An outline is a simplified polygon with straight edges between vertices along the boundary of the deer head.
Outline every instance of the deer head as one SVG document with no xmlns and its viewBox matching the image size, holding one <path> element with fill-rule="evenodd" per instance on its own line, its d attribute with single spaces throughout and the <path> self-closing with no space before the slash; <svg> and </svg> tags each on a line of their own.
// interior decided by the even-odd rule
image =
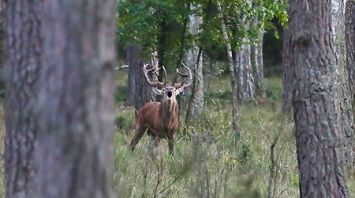
<svg viewBox="0 0 355 198">
<path fill-rule="evenodd" d="M 177 95 L 179 95 L 185 88 L 190 86 L 192 82 L 192 75 L 191 71 L 186 65 L 182 63 L 185 68 L 187 71 L 187 73 L 183 73 L 179 71 L 179 69 L 176 70 L 176 74 L 180 75 L 184 78 L 185 78 L 182 82 L 178 83 L 174 83 L 170 85 L 168 84 L 167 83 L 167 73 L 164 67 L 164 66 L 158 69 L 154 70 L 152 66 L 145 64 L 143 69 L 145 77 L 148 83 L 151 87 L 153 92 L 158 95 L 162 95 L 163 96 L 163 100 L 175 100 Z M 155 81 L 151 81 L 148 74 L 149 72 L 153 72 L 151 73 L 156 76 L 160 69 L 163 69 L 164 79 L 164 84 L 163 82 Z M 152 68 L 147 68 L 150 66 Z"/>
</svg>

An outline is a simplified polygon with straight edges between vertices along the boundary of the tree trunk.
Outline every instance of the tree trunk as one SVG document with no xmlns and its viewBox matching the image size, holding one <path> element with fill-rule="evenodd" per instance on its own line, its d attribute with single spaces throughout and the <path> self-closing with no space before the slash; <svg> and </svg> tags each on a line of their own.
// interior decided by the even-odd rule
<svg viewBox="0 0 355 198">
<path fill-rule="evenodd" d="M 301 197 L 349 197 L 347 188 L 344 167 L 343 142 L 343 134 L 341 129 L 338 115 L 336 92 L 336 57 L 332 39 L 331 24 L 331 2 L 314 0 L 304 1 L 289 0 L 290 10 L 289 14 L 290 18 L 289 30 L 290 36 L 289 45 L 287 46 L 288 53 L 293 55 L 290 59 L 290 68 L 294 69 L 294 78 L 295 87 L 292 100 L 296 132 L 296 139 L 298 162 L 300 174 L 300 191 Z"/>
<path fill-rule="evenodd" d="M 251 47 L 249 43 L 249 39 L 246 34 L 241 41 L 242 45 L 237 47 L 237 49 L 234 49 L 234 70 L 237 71 L 236 79 L 237 85 L 237 96 L 239 102 L 244 102 L 252 100 L 255 100 L 255 87 L 252 67 L 251 62 Z M 250 21 L 243 13 L 240 17 L 241 22 L 246 29 L 250 27 Z M 246 2 L 251 5 L 251 0 Z M 234 39 L 236 39 L 237 35 L 233 35 Z"/>
<path fill-rule="evenodd" d="M 37 124 L 34 115 L 34 104 L 37 98 L 38 92 L 38 81 L 41 64 L 42 41 L 41 36 L 41 9 L 42 1 L 14 0 L 10 1 L 5 1 L 5 41 L 6 51 L 5 74 L 6 78 L 5 119 L 6 130 L 5 141 L 5 162 L 6 194 L 6 198 L 29 197 L 32 187 L 31 185 L 36 173 L 36 169 L 34 165 L 33 155 L 34 145 L 37 136 L 36 129 Z"/>
<path fill-rule="evenodd" d="M 152 92 L 150 87 L 147 82 L 144 75 L 143 70 L 142 49 L 137 46 L 127 46 L 127 61 L 129 66 L 128 81 L 128 95 L 124 104 L 128 106 L 133 106 L 137 111 L 146 103 L 154 100 L 154 96 Z"/>
<path fill-rule="evenodd" d="M 193 84 L 188 92 L 189 97 L 188 104 L 188 110 L 187 114 L 191 115 L 192 119 L 198 117 L 202 112 L 204 104 L 204 100 L 203 98 L 204 94 L 203 89 L 204 84 L 203 81 L 203 57 L 201 49 L 198 47 L 196 42 L 193 42 L 192 47 L 188 51 L 186 55 L 186 63 L 189 68 L 193 71 Z M 191 35 L 195 36 L 199 33 L 199 29 L 202 23 L 202 17 L 198 16 L 195 14 L 191 14 L 189 17 L 188 30 Z M 190 8 L 193 11 L 198 8 L 195 6 L 191 5 Z M 187 118 L 190 116 L 186 116 Z"/>
<path fill-rule="evenodd" d="M 247 38 L 244 38 L 244 43 L 240 48 L 240 49 L 236 51 L 235 55 L 234 68 L 237 72 L 236 80 L 238 84 L 237 89 L 237 94 L 238 100 L 239 102 L 243 102 L 252 100 L 256 99 L 254 97 L 255 91 L 252 67 L 251 62 L 251 49 L 249 44 L 247 44 Z"/>
<path fill-rule="evenodd" d="M 115 24 L 115 0 L 100 1 L 96 0 L 81 0 L 73 1 L 51 0 L 44 3 L 43 30 L 43 74 L 41 80 L 38 104 L 39 129 L 38 141 L 36 145 L 35 156 L 39 166 L 35 189 L 35 197 L 42 198 L 108 198 L 113 197 L 112 170 L 113 109 L 113 94 L 115 89 L 113 75 L 115 52 L 114 28 Z"/>
<path fill-rule="evenodd" d="M 157 48 L 158 64 L 159 68 L 164 67 L 162 66 L 166 67 L 166 54 L 167 36 L 166 31 L 167 29 L 166 14 L 164 10 L 160 10 L 157 12 L 160 12 L 160 15 L 162 18 L 159 25 L 159 32 L 157 36 L 157 42 L 158 40 Z M 162 79 L 164 75 L 163 72 L 162 68 L 159 72 L 158 80 L 161 82 L 164 80 Z M 163 98 L 161 96 L 157 96 L 158 101 L 159 101 Z"/>
<path fill-rule="evenodd" d="M 258 97 L 264 98 L 265 96 L 265 90 L 264 73 L 263 54 L 263 34 L 264 36 L 263 30 L 262 30 L 256 43 L 251 45 L 250 53 L 251 55 L 251 65 L 253 73 L 254 84 L 255 88 L 255 96 Z"/>
<path fill-rule="evenodd" d="M 238 106 L 237 88 L 236 77 L 236 71 L 234 66 L 235 64 L 232 51 L 231 43 L 230 39 L 228 35 L 228 31 L 226 25 L 222 10 L 221 2 L 217 0 L 217 4 L 218 16 L 221 21 L 221 25 L 223 36 L 223 38 L 227 48 L 228 61 L 228 65 L 230 73 L 230 78 L 232 94 L 232 128 L 236 133 L 236 139 L 240 139 L 240 133 L 238 119 L 238 110 L 237 112 Z"/>
<path fill-rule="evenodd" d="M 339 107 L 340 125 L 345 138 L 345 159 L 347 163 L 350 163 L 355 156 L 352 156 L 352 139 L 354 136 L 354 123 L 351 100 L 352 96 L 350 89 L 350 85 L 348 79 L 348 73 L 346 61 L 345 31 L 345 2 L 348 0 L 331 0 L 332 4 L 332 21 L 332 29 L 333 43 L 334 45 L 336 58 L 337 84 L 335 87 L 337 88 L 337 96 L 339 99 Z"/>
<path fill-rule="evenodd" d="M 3 72 L 2 72 L 4 61 L 4 53 L 5 55 L 4 48 L 5 44 L 4 37 L 5 32 L 4 31 L 5 26 L 4 25 L 4 19 L 6 16 L 5 17 L 4 14 L 0 17 L 0 62 L 1 76 L 0 81 L 3 81 L 2 76 L 3 78 Z M 0 3 L 0 13 L 4 13 L 4 3 L 2 0 Z"/>
<path fill-rule="evenodd" d="M 346 6 L 346 22 L 345 20 L 346 28 L 345 26 L 346 32 L 346 54 L 347 60 L 346 60 L 348 75 L 350 89 L 352 97 L 351 100 L 352 100 L 353 110 L 353 116 L 355 119 L 355 2 L 352 0 L 348 0 Z"/>
<path fill-rule="evenodd" d="M 293 56 L 293 54 L 291 54 L 290 45 L 292 35 L 289 29 L 284 29 L 283 38 L 283 51 L 282 72 L 283 91 L 282 98 L 282 111 L 291 117 L 292 113 L 292 95 L 294 88 L 293 81 L 294 83 L 294 72 L 292 67 L 291 69 L 291 63 Z"/>
<path fill-rule="evenodd" d="M 258 36 L 259 37 L 255 40 L 257 41 L 251 45 L 251 65 L 253 73 L 254 84 L 255 90 L 255 96 L 260 98 L 264 98 L 266 96 L 265 93 L 264 71 L 263 54 L 263 49 L 264 27 L 264 17 L 265 19 L 264 13 L 258 13 L 258 15 L 253 17 L 255 18 L 251 20 L 251 26 L 259 31 Z M 252 6 L 254 10 L 258 10 L 262 8 L 264 2 L 260 1 L 252 1 Z"/>
</svg>

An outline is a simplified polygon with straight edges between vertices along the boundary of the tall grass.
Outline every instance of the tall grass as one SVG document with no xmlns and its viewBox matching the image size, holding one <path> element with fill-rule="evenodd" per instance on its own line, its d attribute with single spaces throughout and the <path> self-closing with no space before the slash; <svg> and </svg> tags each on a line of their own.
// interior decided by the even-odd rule
<svg viewBox="0 0 355 198">
<path fill-rule="evenodd" d="M 228 79 L 223 78 L 213 81 L 217 84 L 210 83 L 206 96 L 206 109 L 201 118 L 194 120 L 193 124 L 187 128 L 189 136 L 184 136 L 180 132 L 177 138 L 175 157 L 168 155 L 167 141 L 162 141 L 158 151 L 151 146 L 149 137 L 144 136 L 134 152 L 129 151 L 126 146 L 133 134 L 134 117 L 130 116 L 135 113 L 129 108 L 119 107 L 118 116 L 121 120 L 127 117 L 126 121 L 121 121 L 126 127 L 117 127 L 115 146 L 116 161 L 115 180 L 119 197 L 250 197 L 267 197 L 270 174 L 270 150 L 272 142 L 279 136 L 279 140 L 275 147 L 275 171 L 272 194 L 276 197 L 298 197 L 298 178 L 294 136 L 292 123 L 284 119 L 280 110 L 281 84 L 279 79 L 275 78 L 267 80 L 267 90 L 268 99 L 259 105 L 254 103 L 242 104 L 239 110 L 240 115 L 241 139 L 237 141 L 234 133 L 231 128 L 230 97 L 229 84 Z"/>
<path fill-rule="evenodd" d="M 126 198 L 133 197 L 167 197 L 176 198 L 199 197 L 242 197 L 249 198 L 267 197 L 270 192 L 273 197 L 286 198 L 299 197 L 298 182 L 298 176 L 295 141 L 292 121 L 288 121 L 280 111 L 281 91 L 281 82 L 279 78 L 270 78 L 266 80 L 267 99 L 258 104 L 252 102 L 241 105 L 239 110 L 240 114 L 241 139 L 237 141 L 234 133 L 231 128 L 230 97 L 229 82 L 227 78 L 222 76 L 210 82 L 205 96 L 206 106 L 202 116 L 190 125 L 187 132 L 188 136 L 184 136 L 182 132 L 178 133 L 175 149 L 175 154 L 172 158 L 168 153 L 167 142 L 163 140 L 158 148 L 152 147 L 149 137 L 144 136 L 137 146 L 134 152 L 128 150 L 127 145 L 133 136 L 134 128 L 134 109 L 122 105 L 126 88 L 125 87 L 127 78 L 125 72 L 118 75 L 118 82 L 120 91 L 117 95 L 116 129 L 114 142 L 115 164 L 115 169 L 113 174 L 117 196 Z M 348 173 L 348 185 L 351 193 L 355 196 L 355 171 L 353 167 L 349 167 Z M 0 169 L 1 178 L 0 183 L 0 197 L 4 197 L 4 177 L 3 165 Z M 3 139 L 4 132 L 3 113 L 1 109 L 0 116 L 0 138 Z M 274 164 L 271 163 L 271 146 L 277 139 L 274 149 Z M 272 167 L 274 174 L 271 181 L 270 179 L 270 171 Z M 0 148 L 3 154 L 3 141 L 1 141 Z M 184 128 L 182 119 L 180 128 Z M 181 113 L 181 119 L 184 114 L 184 109 Z M 269 189 L 270 180 L 272 185 Z"/>
</svg>

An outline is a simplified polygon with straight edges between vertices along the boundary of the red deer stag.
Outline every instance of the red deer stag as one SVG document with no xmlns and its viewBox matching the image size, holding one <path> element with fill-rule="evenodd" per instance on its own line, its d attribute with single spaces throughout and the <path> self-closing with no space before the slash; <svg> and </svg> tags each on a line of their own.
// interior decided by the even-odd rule
<svg viewBox="0 0 355 198">
<path fill-rule="evenodd" d="M 152 66 L 148 69 L 149 64 L 145 64 L 143 69 L 145 77 L 148 83 L 151 87 L 154 93 L 158 95 L 162 95 L 163 97 L 161 102 L 149 102 L 144 105 L 138 112 L 136 116 L 135 130 L 135 134 L 131 142 L 129 148 L 133 151 L 136 145 L 139 141 L 146 131 L 149 136 L 151 136 L 154 143 L 157 147 L 162 137 L 168 140 L 169 151 L 172 155 L 174 151 L 174 137 L 179 125 L 179 107 L 176 98 L 176 96 L 180 93 L 187 87 L 191 85 L 192 81 L 192 77 L 191 70 L 187 66 L 183 64 L 186 69 L 187 69 L 188 73 L 184 74 L 177 70 L 177 73 L 185 78 L 181 83 L 174 83 L 173 85 L 169 85 L 166 83 L 167 75 L 164 67 L 161 68 L 164 70 L 164 82 L 155 81 L 151 81 L 148 76 L 148 73 L 156 74 L 160 69 L 154 71 Z"/>
</svg>

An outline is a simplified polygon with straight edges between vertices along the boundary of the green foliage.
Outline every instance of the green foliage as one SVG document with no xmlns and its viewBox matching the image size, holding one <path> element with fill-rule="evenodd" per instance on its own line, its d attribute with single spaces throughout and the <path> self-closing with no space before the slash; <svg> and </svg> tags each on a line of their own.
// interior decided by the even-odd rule
<svg viewBox="0 0 355 198">
<path fill-rule="evenodd" d="M 122 46 L 133 45 L 138 45 L 142 46 L 146 57 L 149 57 L 153 51 L 159 51 L 159 48 L 163 47 L 168 65 L 171 64 L 175 64 L 176 54 L 180 53 L 182 43 L 181 39 L 185 37 L 186 22 L 189 12 L 189 10 L 184 1 L 172 0 L 159 0 L 137 1 L 124 0 L 119 2 L 117 10 L 119 14 L 117 25 L 117 29 L 118 39 Z"/>
<path fill-rule="evenodd" d="M 115 118 L 115 126 L 118 128 L 130 128 L 128 127 L 132 126 L 132 121 L 131 119 L 127 119 L 125 116 L 119 115 Z"/>
<path fill-rule="evenodd" d="M 158 51 L 160 57 L 166 66 L 178 64 L 179 60 L 191 46 L 193 42 L 198 44 L 213 60 L 226 60 L 226 48 L 222 38 L 221 27 L 221 20 L 218 16 L 216 5 L 216 0 L 154 0 L 141 1 L 121 0 L 118 5 L 117 38 L 121 48 L 123 48 L 128 45 L 138 45 L 142 46 L 146 58 L 150 57 L 151 52 Z M 260 33 L 266 29 L 277 30 L 271 21 L 277 17 L 281 24 L 285 25 L 287 21 L 286 5 L 286 0 L 279 1 L 263 0 L 221 0 L 224 18 L 228 26 L 230 36 L 233 48 L 236 49 L 241 45 L 245 37 L 249 38 L 249 42 L 254 42 L 260 37 Z M 191 13 L 202 17 L 203 21 L 198 35 L 190 35 L 187 30 L 188 18 Z M 190 11 L 190 5 L 195 5 L 196 9 Z M 256 20 L 257 24 L 251 24 Z"/>
<path fill-rule="evenodd" d="M 281 101 L 282 93 L 282 86 L 281 79 L 276 77 L 266 78 L 266 90 L 265 90 L 267 98 L 268 98 L 274 101 Z"/>
<path fill-rule="evenodd" d="M 125 86 L 117 86 L 117 88 L 115 98 L 116 102 L 123 102 L 128 93 L 128 88 Z"/>
</svg>

